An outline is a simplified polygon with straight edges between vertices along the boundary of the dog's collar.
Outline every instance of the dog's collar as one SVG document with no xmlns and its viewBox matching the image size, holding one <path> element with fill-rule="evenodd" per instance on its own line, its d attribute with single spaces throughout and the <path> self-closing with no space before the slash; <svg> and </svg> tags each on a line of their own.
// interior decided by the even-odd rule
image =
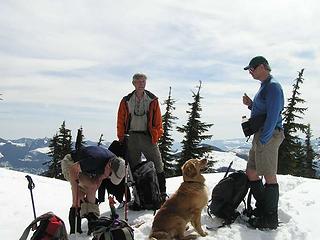
<svg viewBox="0 0 320 240">
<path fill-rule="evenodd" d="M 196 183 L 204 185 L 205 184 L 197 181 L 183 181 L 186 183 Z"/>
</svg>

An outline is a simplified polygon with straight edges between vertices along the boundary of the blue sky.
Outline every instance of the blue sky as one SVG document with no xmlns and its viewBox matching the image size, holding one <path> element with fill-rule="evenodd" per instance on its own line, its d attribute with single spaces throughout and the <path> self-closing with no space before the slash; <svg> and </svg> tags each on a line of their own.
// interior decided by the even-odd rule
<svg viewBox="0 0 320 240">
<path fill-rule="evenodd" d="M 202 121 L 215 124 L 210 130 L 215 139 L 242 137 L 240 123 L 242 115 L 249 115 L 249 111 L 242 105 L 242 94 L 245 92 L 252 97 L 260 85 L 243 68 L 253 56 L 262 55 L 268 59 L 272 69 L 272 73 L 283 86 L 286 98 L 290 97 L 293 81 L 301 68 L 305 68 L 305 81 L 300 90 L 308 108 L 303 121 L 310 123 L 315 137 L 320 136 L 320 114 L 318 110 L 319 96 L 320 31 L 318 22 L 319 4 L 316 0 L 304 1 L 290 0 L 276 1 L 227 0 L 223 1 L 201 0 L 197 1 L 183 0 L 114 1 L 104 0 L 85 1 L 81 0 L 57 1 L 41 0 L 28 1 L 4 0 L 0 3 L 0 92 L 4 100 L 0 102 L 0 137 L 10 139 L 24 137 L 53 137 L 64 119 L 75 137 L 77 128 L 82 126 L 87 139 L 97 140 L 102 132 L 107 140 L 113 140 L 116 136 L 116 115 L 120 99 L 133 89 L 131 78 L 136 71 L 148 74 L 147 89 L 156 94 L 162 103 L 167 97 L 171 85 L 173 98 L 177 100 L 175 116 L 179 117 L 177 125 L 185 124 L 188 107 L 187 103 L 192 101 L 192 91 L 195 91 L 199 80 L 203 81 L 202 96 Z M 173 135 L 178 142 L 182 139 L 182 135 L 174 130 Z"/>
</svg>

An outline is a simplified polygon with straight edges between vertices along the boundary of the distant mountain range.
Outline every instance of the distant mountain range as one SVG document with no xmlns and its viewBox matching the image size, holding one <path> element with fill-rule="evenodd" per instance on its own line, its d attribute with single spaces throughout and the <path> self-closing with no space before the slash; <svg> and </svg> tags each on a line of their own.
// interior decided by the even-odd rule
<svg viewBox="0 0 320 240">
<path fill-rule="evenodd" d="M 40 138 L 36 139 L 26 138 L 22 138 L 15 140 L 7 140 L 0 138 L 0 167 L 3 167 L 11 169 L 30 173 L 39 174 L 47 170 L 47 166 L 43 164 L 51 159 L 47 154 L 49 151 L 49 147 L 48 147 L 50 140 L 49 138 Z M 251 146 L 251 140 L 247 143 L 245 138 L 234 138 L 236 139 L 214 140 L 210 141 L 206 141 L 205 145 L 207 145 L 211 147 L 213 151 L 218 152 L 233 152 L 239 157 L 243 159 L 247 160 L 249 151 Z M 174 143 L 173 150 L 179 154 L 182 146 L 178 143 Z M 86 145 L 97 145 L 97 143 L 86 139 Z M 110 142 L 105 142 L 102 144 L 106 147 L 110 146 Z M 314 141 L 315 150 L 319 153 L 319 148 Z M 320 168 L 319 160 L 317 164 Z"/>
<path fill-rule="evenodd" d="M 48 167 L 43 164 L 52 159 L 46 154 L 50 151 L 49 147 L 50 139 L 46 138 L 30 139 L 32 138 L 23 138 L 15 140 L 7 140 L 0 138 L 0 167 L 3 167 L 11 169 L 30 173 L 39 174 L 45 171 Z M 87 145 L 97 145 L 97 142 L 87 141 L 86 142 Z M 108 146 L 110 143 L 104 143 Z"/>
<path fill-rule="evenodd" d="M 46 154 L 49 150 L 48 145 L 50 140 L 46 138 L 38 139 L 23 138 L 15 140 L 6 140 L 0 138 L 0 166 L 16 170 L 21 171 L 38 174 L 46 170 L 46 166 L 43 166 L 43 162 L 44 163 L 51 159 Z"/>
</svg>

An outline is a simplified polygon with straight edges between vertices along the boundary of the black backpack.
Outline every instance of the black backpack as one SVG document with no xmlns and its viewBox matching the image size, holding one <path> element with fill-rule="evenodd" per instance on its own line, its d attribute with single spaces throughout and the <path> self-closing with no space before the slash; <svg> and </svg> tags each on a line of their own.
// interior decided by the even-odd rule
<svg viewBox="0 0 320 240">
<path fill-rule="evenodd" d="M 38 217 L 30 223 L 30 224 L 25 230 L 19 240 L 26 240 L 32 227 L 36 226 L 37 222 L 41 223 L 36 227 L 35 231 L 30 239 L 31 240 L 68 240 L 68 234 L 67 234 L 64 222 L 57 216 L 51 212 L 48 212 Z"/>
<path fill-rule="evenodd" d="M 237 208 L 242 201 L 244 201 L 246 195 L 248 191 L 248 187 L 249 187 L 247 175 L 242 171 L 237 171 L 232 173 L 227 176 L 231 163 L 223 179 L 219 181 L 219 183 L 213 188 L 212 193 L 211 199 L 208 205 L 208 213 L 211 218 L 212 214 L 218 217 L 223 219 L 223 225 L 227 225 L 232 223 L 241 214 L 237 210 Z"/>
<path fill-rule="evenodd" d="M 99 219 L 91 221 L 89 223 L 91 229 L 94 229 L 93 234 L 93 240 L 133 240 L 134 238 L 134 230 L 128 225 L 126 221 L 121 220 L 107 217 L 100 217 Z"/>
<path fill-rule="evenodd" d="M 153 162 L 149 161 L 143 161 L 136 166 L 133 171 L 132 176 L 133 174 L 134 186 L 135 186 L 133 190 L 134 198 L 134 205 L 141 209 L 156 210 L 160 208 L 161 204 L 161 197 L 158 180 L 155 168 Z"/>
</svg>

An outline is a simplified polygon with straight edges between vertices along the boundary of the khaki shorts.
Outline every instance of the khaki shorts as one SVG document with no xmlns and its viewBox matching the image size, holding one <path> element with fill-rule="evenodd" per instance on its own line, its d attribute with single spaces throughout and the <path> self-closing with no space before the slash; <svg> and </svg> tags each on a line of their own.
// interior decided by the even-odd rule
<svg viewBox="0 0 320 240">
<path fill-rule="evenodd" d="M 249 154 L 249 158 L 247 164 L 247 169 L 251 169 L 256 170 L 258 176 L 271 176 L 277 174 L 278 158 L 278 151 L 281 144 L 284 138 L 283 130 L 274 130 L 272 137 L 267 144 L 261 144 L 259 139 L 261 134 L 261 130 L 254 134 L 252 145 Z"/>
<path fill-rule="evenodd" d="M 100 185 L 102 180 L 97 177 L 96 178 L 92 178 L 84 174 L 80 173 L 79 176 L 79 185 L 80 189 L 82 192 L 86 192 L 87 187 L 90 186 L 94 185 L 98 186 Z M 66 180 L 70 182 L 70 168 L 74 163 L 74 161 L 72 159 L 70 154 L 67 154 L 63 159 L 61 162 L 61 166 L 62 172 Z"/>
<path fill-rule="evenodd" d="M 63 159 L 61 162 L 61 165 L 62 173 L 65 179 L 70 182 L 70 175 L 69 171 L 70 167 L 74 164 L 74 162 L 71 157 L 71 154 L 67 154 Z"/>
</svg>

